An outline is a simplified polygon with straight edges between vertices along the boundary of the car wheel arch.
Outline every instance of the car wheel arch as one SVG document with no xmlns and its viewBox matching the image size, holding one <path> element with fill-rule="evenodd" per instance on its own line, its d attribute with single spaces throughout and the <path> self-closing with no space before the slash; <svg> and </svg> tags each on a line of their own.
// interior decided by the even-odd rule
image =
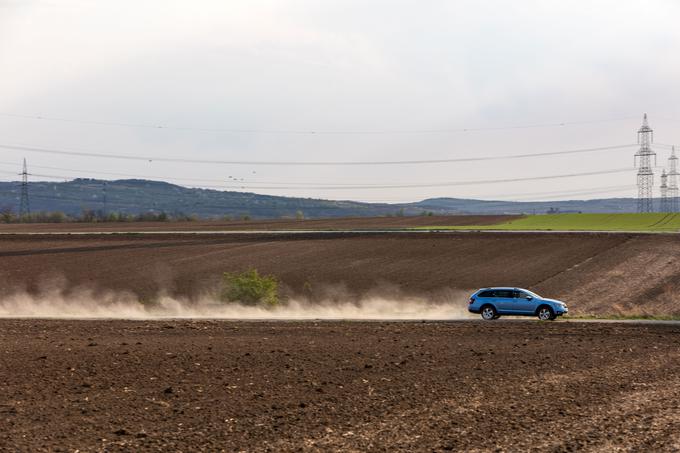
<svg viewBox="0 0 680 453">
<path fill-rule="evenodd" d="M 535 310 L 534 315 L 538 315 L 541 309 L 546 308 L 547 308 L 554 312 L 554 308 L 549 305 L 550 304 L 545 303 L 541 303 Z"/>
<path fill-rule="evenodd" d="M 496 319 L 499 317 L 498 313 L 498 309 L 491 303 L 484 303 L 480 308 L 480 313 L 482 314 L 482 318 L 489 320 Z M 485 316 L 485 312 L 487 309 L 491 309 L 493 314 L 491 318 L 486 318 Z"/>
</svg>

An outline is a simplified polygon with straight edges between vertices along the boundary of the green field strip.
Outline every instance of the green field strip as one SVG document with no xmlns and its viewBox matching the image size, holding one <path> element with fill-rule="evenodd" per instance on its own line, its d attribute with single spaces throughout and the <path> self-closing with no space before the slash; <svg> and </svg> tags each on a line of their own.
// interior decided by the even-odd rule
<svg viewBox="0 0 680 453">
<path fill-rule="evenodd" d="M 573 214 L 556 214 L 530 215 L 520 218 L 496 224 L 486 225 L 448 226 L 441 226 L 413 227 L 414 230 L 501 230 L 517 231 L 527 230 L 564 231 L 619 231 L 642 232 L 650 231 L 669 232 L 680 231 L 680 215 L 665 213 L 598 214 Z"/>
</svg>

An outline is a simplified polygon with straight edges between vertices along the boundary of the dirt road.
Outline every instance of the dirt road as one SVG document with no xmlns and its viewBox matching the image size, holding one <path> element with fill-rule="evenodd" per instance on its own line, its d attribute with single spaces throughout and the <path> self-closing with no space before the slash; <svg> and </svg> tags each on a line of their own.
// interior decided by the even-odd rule
<svg viewBox="0 0 680 453">
<path fill-rule="evenodd" d="M 0 451 L 358 451 L 577 451 L 678 451 L 680 443 L 680 327 L 659 325 L 515 322 L 378 323 L 340 322 L 94 321 L 4 320 L 0 322 Z"/>
</svg>

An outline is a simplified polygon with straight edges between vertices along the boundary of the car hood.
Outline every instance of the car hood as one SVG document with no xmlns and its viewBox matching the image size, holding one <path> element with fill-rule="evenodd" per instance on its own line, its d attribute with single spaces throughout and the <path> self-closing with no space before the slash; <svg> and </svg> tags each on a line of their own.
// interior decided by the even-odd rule
<svg viewBox="0 0 680 453">
<path fill-rule="evenodd" d="M 554 299 L 546 298 L 541 299 L 546 302 L 561 304 L 567 305 L 566 304 L 566 303 L 562 301 Z"/>
</svg>

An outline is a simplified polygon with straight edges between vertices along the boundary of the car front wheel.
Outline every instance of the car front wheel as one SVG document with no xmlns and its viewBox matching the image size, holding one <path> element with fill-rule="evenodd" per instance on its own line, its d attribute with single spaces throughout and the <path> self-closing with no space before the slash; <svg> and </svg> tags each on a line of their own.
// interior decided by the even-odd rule
<svg viewBox="0 0 680 453">
<path fill-rule="evenodd" d="M 540 320 L 545 321 L 549 320 L 553 320 L 556 318 L 553 311 L 550 307 L 541 307 L 538 312 L 537 315 L 539 319 Z"/>
<path fill-rule="evenodd" d="M 494 307 L 492 306 L 486 306 L 482 308 L 481 313 L 482 318 L 487 321 L 496 319 L 497 317 L 497 313 Z"/>
</svg>

